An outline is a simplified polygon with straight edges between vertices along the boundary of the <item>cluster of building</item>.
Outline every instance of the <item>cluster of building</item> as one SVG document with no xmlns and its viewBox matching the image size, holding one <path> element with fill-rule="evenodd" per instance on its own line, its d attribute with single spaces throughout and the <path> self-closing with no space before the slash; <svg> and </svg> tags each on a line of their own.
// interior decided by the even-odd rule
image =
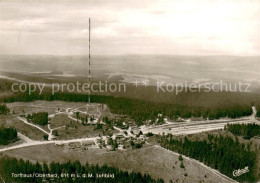
<svg viewBox="0 0 260 183">
<path fill-rule="evenodd" d="M 80 142 L 76 142 L 62 143 L 55 143 L 55 147 L 64 147 L 71 150 L 86 150 L 90 148 L 96 147 L 96 143 L 93 141 L 84 141 Z"/>
<path fill-rule="evenodd" d="M 129 127 L 129 129 L 128 130 L 124 130 L 117 128 L 115 129 L 119 130 L 119 132 L 105 138 L 102 138 L 97 141 L 99 147 L 102 148 L 106 148 L 109 150 L 113 150 L 117 149 L 122 150 L 129 148 L 140 148 L 145 143 L 148 138 L 148 137 L 145 136 L 139 128 L 134 126 L 135 127 Z"/>
</svg>

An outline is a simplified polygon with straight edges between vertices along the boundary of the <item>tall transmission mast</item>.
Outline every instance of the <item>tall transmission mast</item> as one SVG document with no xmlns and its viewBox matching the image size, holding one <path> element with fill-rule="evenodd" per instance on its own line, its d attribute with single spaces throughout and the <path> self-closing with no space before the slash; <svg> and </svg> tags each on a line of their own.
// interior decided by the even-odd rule
<svg viewBox="0 0 260 183">
<path fill-rule="evenodd" d="M 90 70 L 91 56 L 90 55 L 90 29 L 91 25 L 90 18 L 89 19 L 89 67 L 88 72 L 89 70 L 88 75 L 88 77 L 89 87 L 90 85 L 90 79 L 91 76 L 90 73 L 91 75 Z M 91 91 L 91 87 L 90 87 L 89 92 L 88 101 L 90 105 L 90 99 Z"/>
</svg>

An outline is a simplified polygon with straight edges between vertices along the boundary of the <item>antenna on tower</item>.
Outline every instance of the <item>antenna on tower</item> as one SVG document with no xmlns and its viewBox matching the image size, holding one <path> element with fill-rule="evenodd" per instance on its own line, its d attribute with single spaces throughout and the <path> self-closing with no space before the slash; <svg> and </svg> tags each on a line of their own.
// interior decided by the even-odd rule
<svg viewBox="0 0 260 183">
<path fill-rule="evenodd" d="M 88 77 L 89 87 L 90 85 L 90 73 L 91 75 L 90 70 L 90 64 L 91 60 L 90 53 L 90 24 L 91 26 L 90 17 L 89 19 L 89 70 Z M 90 105 L 90 96 L 91 92 L 89 88 L 89 90 L 88 102 Z"/>
</svg>

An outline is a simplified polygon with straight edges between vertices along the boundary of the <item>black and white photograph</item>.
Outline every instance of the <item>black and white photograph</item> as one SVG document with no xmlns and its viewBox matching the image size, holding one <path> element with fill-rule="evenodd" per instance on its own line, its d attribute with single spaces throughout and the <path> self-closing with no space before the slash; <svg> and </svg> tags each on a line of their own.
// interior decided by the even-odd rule
<svg viewBox="0 0 260 183">
<path fill-rule="evenodd" d="M 164 183 L 260 183 L 260 0 L 28 0 L 0 0 L 0 183 Z"/>
</svg>

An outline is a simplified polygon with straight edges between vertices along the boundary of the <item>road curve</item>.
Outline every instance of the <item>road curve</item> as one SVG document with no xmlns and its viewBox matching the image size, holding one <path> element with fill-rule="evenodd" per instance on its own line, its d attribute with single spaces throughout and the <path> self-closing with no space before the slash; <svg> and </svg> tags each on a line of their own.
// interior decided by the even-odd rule
<svg viewBox="0 0 260 183">
<path fill-rule="evenodd" d="M 17 117 L 17 118 L 26 124 L 34 127 L 49 135 L 49 132 L 46 131 L 38 126 L 28 122 L 28 121 L 20 117 Z"/>
</svg>

